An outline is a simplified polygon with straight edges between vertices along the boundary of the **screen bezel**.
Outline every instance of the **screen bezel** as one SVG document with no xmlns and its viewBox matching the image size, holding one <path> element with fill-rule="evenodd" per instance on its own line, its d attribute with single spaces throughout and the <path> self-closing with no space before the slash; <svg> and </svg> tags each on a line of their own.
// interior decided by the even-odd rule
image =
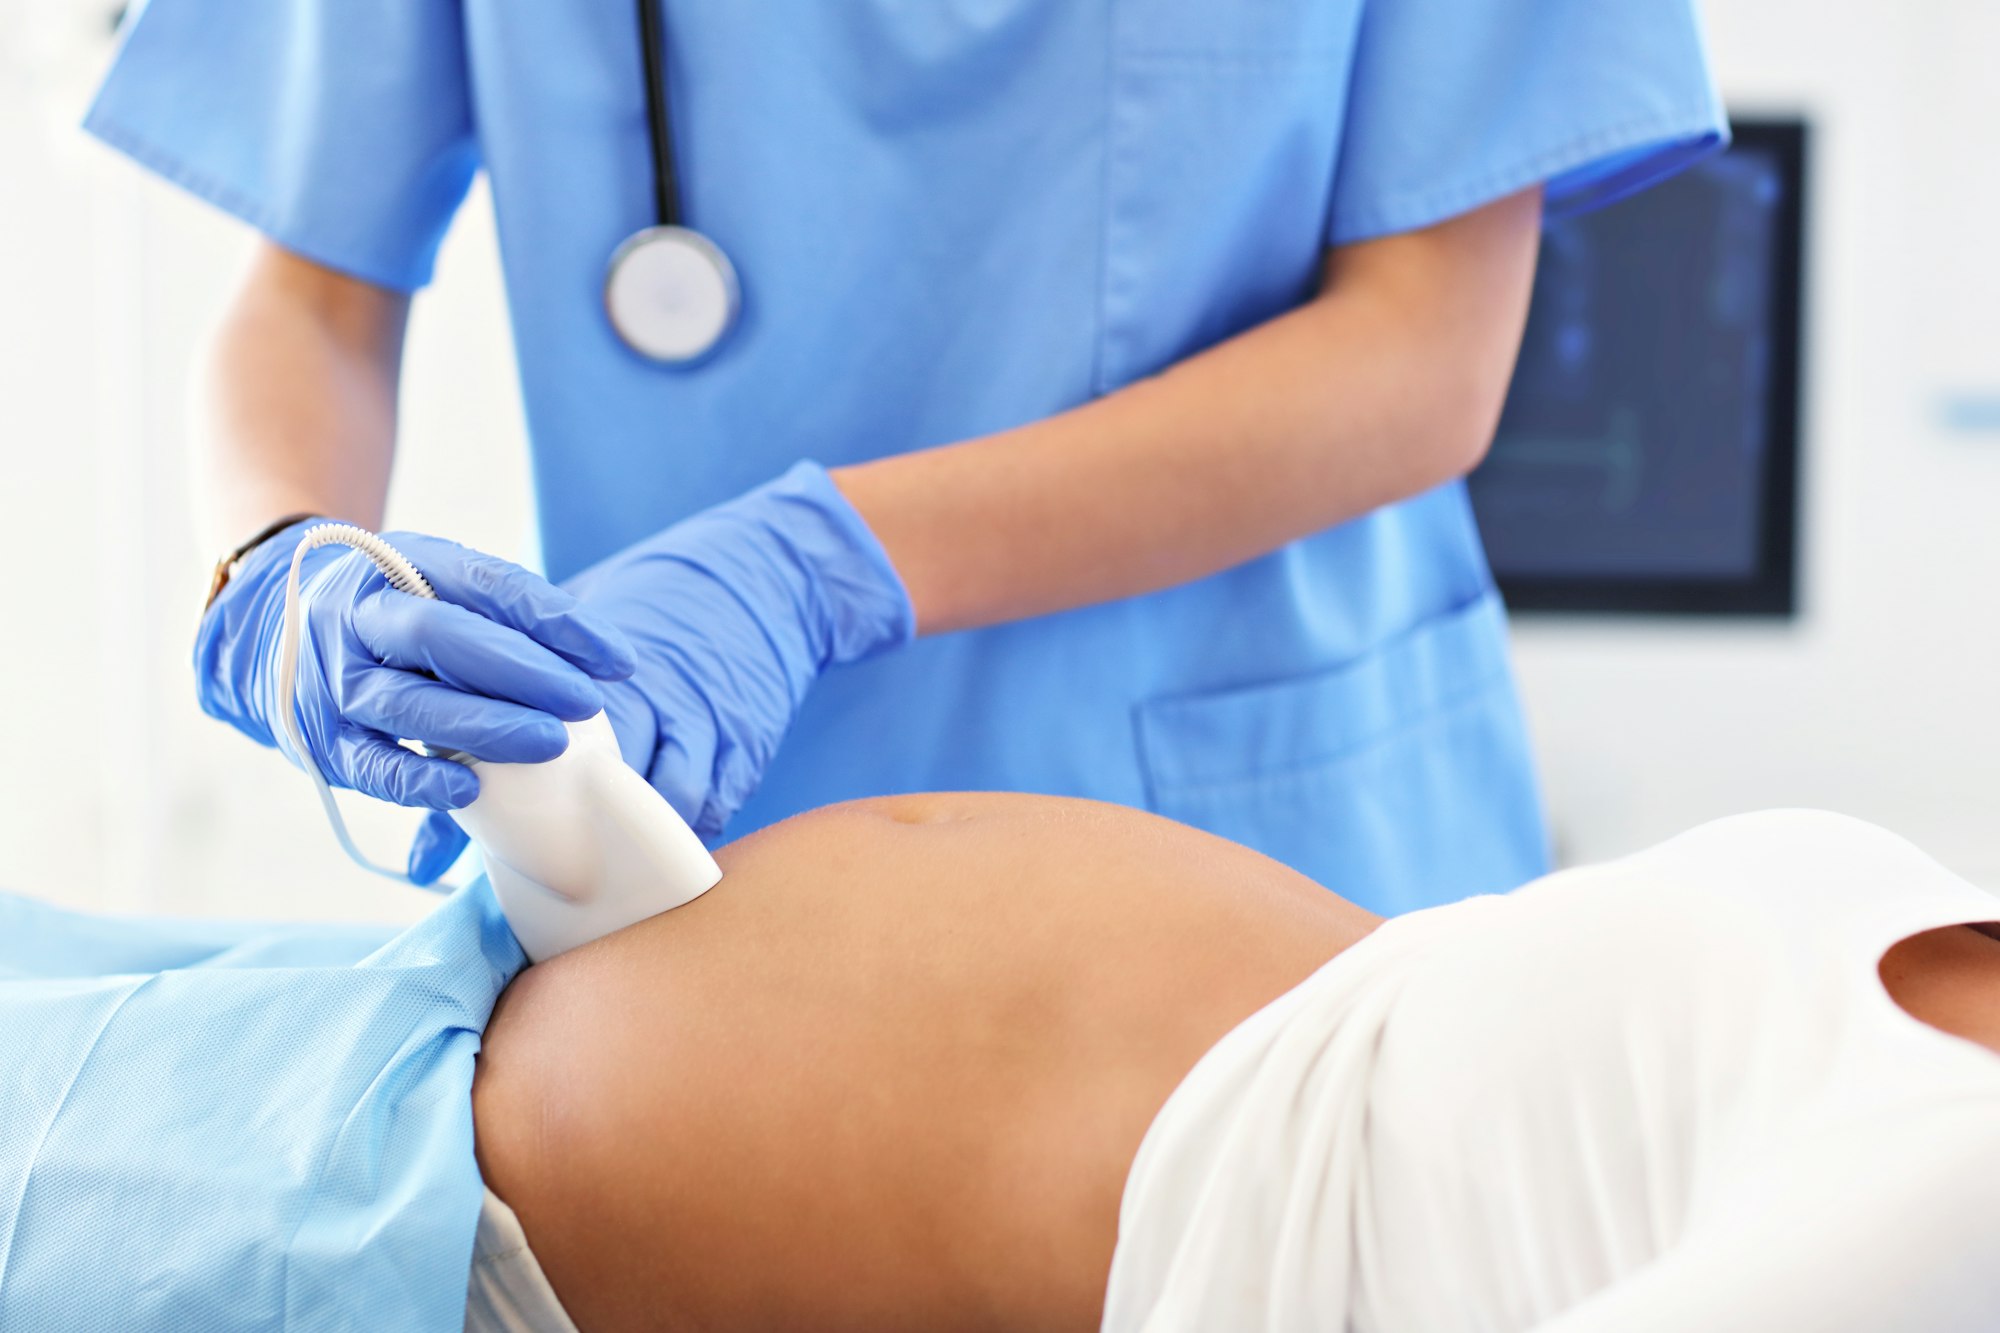
<svg viewBox="0 0 2000 1333">
<path fill-rule="evenodd" d="M 1662 578 L 1622 575 L 1600 577 L 1507 575 L 1495 569 L 1495 579 L 1510 610 L 1531 613 L 1631 614 L 1795 618 L 1799 612 L 1799 474 L 1808 127 L 1803 119 L 1794 117 L 1732 117 L 1732 147 L 1752 148 L 1773 158 L 1785 185 L 1777 216 L 1774 254 L 1770 272 L 1771 360 L 1765 404 L 1768 435 L 1763 461 L 1758 561 L 1748 575 Z"/>
</svg>

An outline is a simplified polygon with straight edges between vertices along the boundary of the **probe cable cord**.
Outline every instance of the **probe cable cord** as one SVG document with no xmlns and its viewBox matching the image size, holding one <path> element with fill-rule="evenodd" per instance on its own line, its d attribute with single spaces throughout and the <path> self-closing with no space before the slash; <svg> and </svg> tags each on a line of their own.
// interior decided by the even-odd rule
<svg viewBox="0 0 2000 1333">
<path fill-rule="evenodd" d="M 407 558 L 381 536 L 355 525 L 324 522 L 307 530 L 293 553 L 285 594 L 285 613 L 279 667 L 285 705 L 281 710 L 284 732 L 298 762 L 313 781 L 324 810 L 342 848 L 356 864 L 373 873 L 406 884 L 413 883 L 405 872 L 381 865 L 364 854 L 353 841 L 327 779 L 306 742 L 299 717 L 297 683 L 302 627 L 300 584 L 303 561 L 309 551 L 332 544 L 350 547 L 369 559 L 398 592 L 437 601 L 435 590 Z M 448 751 L 431 750 L 434 757 L 452 757 Z"/>
</svg>

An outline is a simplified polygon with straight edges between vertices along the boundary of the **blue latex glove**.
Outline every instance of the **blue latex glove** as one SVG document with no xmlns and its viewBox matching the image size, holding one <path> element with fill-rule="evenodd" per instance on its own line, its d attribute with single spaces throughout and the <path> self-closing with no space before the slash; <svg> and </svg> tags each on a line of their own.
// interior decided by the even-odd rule
<svg viewBox="0 0 2000 1333">
<path fill-rule="evenodd" d="M 632 646 L 603 617 L 580 608 L 575 598 L 522 568 L 449 542 L 412 533 L 384 534 L 423 574 L 441 600 L 431 601 L 395 591 L 367 558 L 342 546 L 309 551 L 301 569 L 301 633 L 296 698 L 306 743 L 327 781 L 403 805 L 451 810 L 475 799 L 479 780 L 464 764 L 414 753 L 396 740 L 420 741 L 500 762 L 537 762 L 556 757 L 568 743 L 562 722 L 586 719 L 605 705 L 599 682 L 624 679 L 635 667 Z M 295 548 L 313 519 L 286 529 L 250 553 L 200 624 L 194 654 L 199 699 L 204 710 L 267 746 L 278 746 L 286 698 L 278 676 L 287 577 Z"/>
<path fill-rule="evenodd" d="M 776 481 L 691 517 L 600 563 L 567 584 L 588 609 L 622 629 L 637 649 L 638 666 L 630 680 L 604 688 L 609 712 L 626 760 L 643 772 L 707 843 L 718 841 L 729 818 L 750 797 L 812 684 L 828 666 L 854 662 L 910 639 L 915 619 L 909 597 L 881 545 L 820 466 L 802 462 Z M 425 821 L 411 850 L 410 877 L 425 884 L 442 874 L 464 848 L 466 838 L 449 817 L 435 814 Z"/>
</svg>

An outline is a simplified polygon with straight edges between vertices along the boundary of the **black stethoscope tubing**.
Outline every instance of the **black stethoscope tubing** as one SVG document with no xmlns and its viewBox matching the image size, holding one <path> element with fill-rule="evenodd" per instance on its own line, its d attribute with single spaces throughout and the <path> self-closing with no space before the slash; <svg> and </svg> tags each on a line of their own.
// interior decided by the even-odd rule
<svg viewBox="0 0 2000 1333">
<path fill-rule="evenodd" d="M 653 188 L 656 221 L 659 226 L 681 226 L 681 213 L 665 64 L 665 26 L 661 0 L 637 0 L 639 34 L 642 49 L 647 122 L 653 171 Z"/>
<path fill-rule="evenodd" d="M 741 304 L 734 266 L 712 239 L 683 223 L 666 66 L 665 0 L 636 0 L 646 99 L 645 115 L 652 174 L 653 224 L 629 236 L 613 252 L 604 277 L 603 302 L 611 327 L 630 349 L 645 358 L 666 365 L 690 365 L 707 357 L 734 325 Z"/>
</svg>

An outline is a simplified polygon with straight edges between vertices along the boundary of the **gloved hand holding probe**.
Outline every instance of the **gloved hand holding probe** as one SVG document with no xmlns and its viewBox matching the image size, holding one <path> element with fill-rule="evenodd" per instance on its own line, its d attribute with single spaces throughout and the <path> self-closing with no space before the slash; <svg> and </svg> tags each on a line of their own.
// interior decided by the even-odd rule
<svg viewBox="0 0 2000 1333">
<path fill-rule="evenodd" d="M 749 798 L 811 686 L 828 666 L 856 661 L 910 639 L 916 620 L 907 592 L 876 537 L 819 465 L 801 462 L 775 481 L 682 521 L 587 570 L 566 585 L 595 619 L 625 633 L 637 653 L 637 667 L 629 679 L 602 686 L 605 702 L 624 755 L 706 840 L 714 843 L 730 816 Z M 410 875 L 418 884 L 436 880 L 464 848 L 465 836 L 447 816 L 428 818 L 411 850 Z"/>
<path fill-rule="evenodd" d="M 203 710 L 266 745 L 279 745 L 284 708 L 296 705 L 311 757 L 329 781 L 399 804 L 454 810 L 478 794 L 478 777 L 463 764 L 415 753 L 396 740 L 420 741 L 497 762 L 541 762 L 561 754 L 568 740 L 561 722 L 585 720 L 605 706 L 602 685 L 631 675 L 634 653 L 621 631 L 527 569 L 452 543 L 412 533 L 389 534 L 395 546 L 420 569 L 441 600 L 430 601 L 396 592 L 366 556 L 338 546 L 308 551 L 301 570 L 301 636 L 295 705 L 279 676 L 287 574 L 300 537 L 316 520 L 301 520 L 251 550 L 202 619 L 195 647 L 197 690 Z"/>
</svg>

